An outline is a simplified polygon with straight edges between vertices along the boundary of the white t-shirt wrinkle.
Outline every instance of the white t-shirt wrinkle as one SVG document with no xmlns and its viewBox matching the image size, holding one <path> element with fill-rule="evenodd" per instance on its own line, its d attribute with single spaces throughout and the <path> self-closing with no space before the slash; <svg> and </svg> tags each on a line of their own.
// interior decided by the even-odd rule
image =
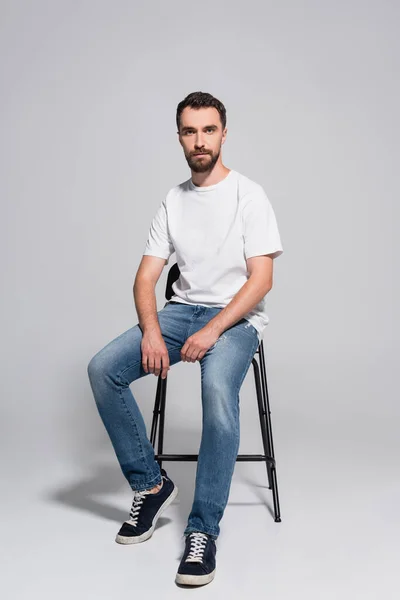
<svg viewBox="0 0 400 600">
<path fill-rule="evenodd" d="M 248 279 L 246 259 L 255 256 L 268 254 L 276 258 L 282 254 L 283 250 L 274 210 L 262 186 L 234 170 L 230 170 L 227 176 L 216 184 L 203 187 L 195 186 L 190 179 L 170 189 L 153 218 L 143 254 L 161 257 L 168 260 L 174 251 L 181 276 L 172 285 L 174 294 L 170 299 L 178 302 L 203 305 L 209 307 L 225 307 Z M 269 320 L 266 311 L 266 295 L 253 309 L 243 316 L 257 329 L 259 341 Z"/>
</svg>

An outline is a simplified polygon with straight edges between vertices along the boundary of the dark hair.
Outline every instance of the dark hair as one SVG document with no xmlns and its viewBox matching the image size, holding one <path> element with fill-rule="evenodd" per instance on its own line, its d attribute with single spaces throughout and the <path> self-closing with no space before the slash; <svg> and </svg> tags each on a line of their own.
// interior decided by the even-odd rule
<svg viewBox="0 0 400 600">
<path fill-rule="evenodd" d="M 188 94 L 177 106 L 176 119 L 177 128 L 180 129 L 180 117 L 184 108 L 188 106 L 192 108 L 213 107 L 217 109 L 219 113 L 223 131 L 226 126 L 226 109 L 222 102 L 210 94 L 199 91 Z"/>
</svg>

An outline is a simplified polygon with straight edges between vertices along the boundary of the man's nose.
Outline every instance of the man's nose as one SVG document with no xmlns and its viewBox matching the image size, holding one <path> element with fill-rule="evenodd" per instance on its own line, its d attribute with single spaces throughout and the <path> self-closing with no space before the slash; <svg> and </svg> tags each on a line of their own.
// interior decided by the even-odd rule
<svg viewBox="0 0 400 600">
<path fill-rule="evenodd" d="M 204 145 L 204 141 L 201 133 L 196 135 L 195 145 L 195 149 L 201 150 L 202 149 Z"/>
</svg>

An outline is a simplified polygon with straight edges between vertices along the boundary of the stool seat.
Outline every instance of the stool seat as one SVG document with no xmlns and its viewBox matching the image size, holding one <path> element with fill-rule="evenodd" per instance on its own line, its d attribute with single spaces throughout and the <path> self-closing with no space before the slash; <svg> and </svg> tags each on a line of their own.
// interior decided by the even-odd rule
<svg viewBox="0 0 400 600">
<path fill-rule="evenodd" d="M 268 482 L 268 488 L 272 490 L 275 522 L 281 522 L 275 458 L 273 444 L 272 430 L 266 372 L 265 357 L 263 340 L 261 340 L 252 360 L 254 375 L 262 440 L 263 444 L 264 454 L 238 454 L 235 461 L 261 461 L 266 463 Z M 161 372 L 158 377 L 151 429 L 150 440 L 155 452 L 155 459 L 162 469 L 162 461 L 190 461 L 194 462 L 198 460 L 198 454 L 164 454 L 163 449 L 165 414 L 167 378 L 162 379 Z M 165 297 L 168 301 L 173 296 L 172 284 L 179 277 L 180 271 L 176 262 L 170 269 L 168 274 Z M 157 432 L 158 430 L 158 438 L 156 444 Z M 258 354 L 258 361 L 255 359 Z"/>
</svg>

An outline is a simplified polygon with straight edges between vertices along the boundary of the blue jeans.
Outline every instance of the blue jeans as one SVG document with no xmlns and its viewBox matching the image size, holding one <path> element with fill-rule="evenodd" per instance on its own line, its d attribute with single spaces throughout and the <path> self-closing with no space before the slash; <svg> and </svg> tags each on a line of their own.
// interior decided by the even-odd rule
<svg viewBox="0 0 400 600">
<path fill-rule="evenodd" d="M 257 331 L 251 323 L 243 318 L 224 331 L 199 362 L 201 371 L 202 432 L 197 464 L 194 499 L 184 536 L 193 531 L 203 531 L 216 539 L 220 532 L 219 523 L 223 515 L 228 499 L 232 477 L 239 448 L 240 429 L 239 424 L 239 391 L 259 343 Z M 150 489 L 162 481 L 160 467 L 154 456 L 154 449 L 147 436 L 145 422 L 129 386 L 133 381 L 150 374 L 143 369 L 141 358 L 142 329 L 136 324 L 109 343 L 92 358 L 88 365 L 89 380 L 99 413 L 110 438 L 123 473 L 133 490 Z M 157 313 L 162 335 L 169 353 L 170 366 L 181 361 L 180 351 L 188 337 L 205 326 L 222 308 L 172 302 L 167 302 L 163 308 Z"/>
</svg>

